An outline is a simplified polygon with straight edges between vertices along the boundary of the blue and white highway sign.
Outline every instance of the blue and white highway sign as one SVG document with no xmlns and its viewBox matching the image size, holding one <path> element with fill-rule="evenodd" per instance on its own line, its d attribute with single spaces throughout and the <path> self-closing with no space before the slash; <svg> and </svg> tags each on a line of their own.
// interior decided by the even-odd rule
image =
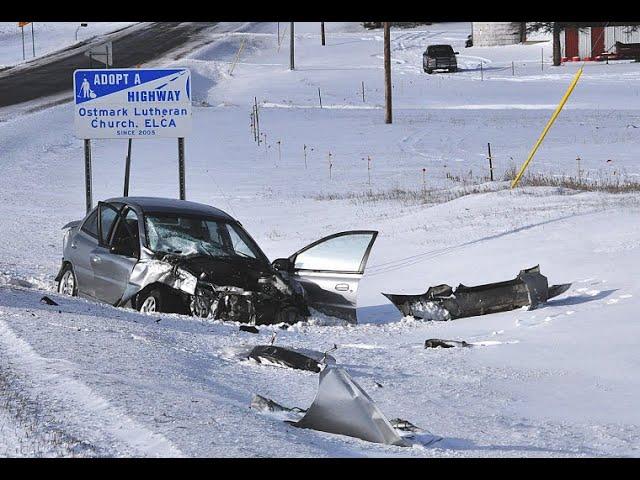
<svg viewBox="0 0 640 480">
<path fill-rule="evenodd" d="M 191 79 L 190 70 L 183 68 L 173 69 L 117 69 L 75 70 L 74 75 L 75 117 L 76 135 L 82 139 L 101 138 L 167 138 L 186 137 L 191 129 Z"/>
</svg>

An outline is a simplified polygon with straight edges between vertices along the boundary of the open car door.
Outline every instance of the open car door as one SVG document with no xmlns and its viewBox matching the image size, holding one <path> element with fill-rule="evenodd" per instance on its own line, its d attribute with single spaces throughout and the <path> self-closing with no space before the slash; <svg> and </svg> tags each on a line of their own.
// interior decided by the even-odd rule
<svg viewBox="0 0 640 480">
<path fill-rule="evenodd" d="M 328 315 L 344 319 L 356 324 L 356 303 L 358 284 L 364 273 L 365 267 L 372 247 L 378 234 L 378 231 L 362 230 L 356 230 L 337 233 L 323 238 L 303 248 L 288 258 L 293 266 L 293 278 L 301 283 L 307 295 L 307 302 L 309 306 Z"/>
</svg>

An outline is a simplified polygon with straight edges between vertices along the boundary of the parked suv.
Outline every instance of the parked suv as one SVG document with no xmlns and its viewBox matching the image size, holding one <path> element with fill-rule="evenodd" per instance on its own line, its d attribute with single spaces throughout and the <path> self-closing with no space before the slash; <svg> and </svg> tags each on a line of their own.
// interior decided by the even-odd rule
<svg viewBox="0 0 640 480">
<path fill-rule="evenodd" d="M 423 55 L 423 66 L 424 72 L 430 74 L 437 69 L 445 69 L 450 72 L 457 72 L 457 64 L 456 55 L 460 52 L 454 52 L 454 51 L 451 45 L 429 45 Z"/>
</svg>

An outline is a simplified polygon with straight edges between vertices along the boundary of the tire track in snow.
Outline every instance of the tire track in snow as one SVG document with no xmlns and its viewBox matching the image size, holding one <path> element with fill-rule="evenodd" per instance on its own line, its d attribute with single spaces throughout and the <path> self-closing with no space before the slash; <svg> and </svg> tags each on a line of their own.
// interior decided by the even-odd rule
<svg viewBox="0 0 640 480">
<path fill-rule="evenodd" d="M 180 457 L 184 454 L 162 435 L 152 431 L 139 424 L 81 382 L 59 372 L 56 368 L 56 362 L 41 356 L 25 341 L 17 336 L 4 321 L 0 319 L 0 352 L 4 361 L 12 365 L 18 376 L 25 380 L 26 387 L 35 398 L 44 398 L 46 406 L 55 408 L 55 417 L 77 437 L 85 437 L 88 442 L 96 446 L 113 450 L 115 455 L 169 457 Z M 67 412 L 72 412 L 72 417 L 68 416 Z"/>
</svg>

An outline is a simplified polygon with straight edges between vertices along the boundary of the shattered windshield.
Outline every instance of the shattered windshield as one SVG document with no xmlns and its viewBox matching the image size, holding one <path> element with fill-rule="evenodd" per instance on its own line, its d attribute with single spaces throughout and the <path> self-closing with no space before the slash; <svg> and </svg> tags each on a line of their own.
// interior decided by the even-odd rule
<svg viewBox="0 0 640 480">
<path fill-rule="evenodd" d="M 240 257 L 257 259 L 259 256 L 257 247 L 246 234 L 235 226 L 225 222 L 208 218 L 174 214 L 147 214 L 145 218 L 145 223 L 148 247 L 153 251 L 159 253 L 169 253 L 182 256 L 191 256 L 202 255 L 216 257 Z"/>
</svg>

